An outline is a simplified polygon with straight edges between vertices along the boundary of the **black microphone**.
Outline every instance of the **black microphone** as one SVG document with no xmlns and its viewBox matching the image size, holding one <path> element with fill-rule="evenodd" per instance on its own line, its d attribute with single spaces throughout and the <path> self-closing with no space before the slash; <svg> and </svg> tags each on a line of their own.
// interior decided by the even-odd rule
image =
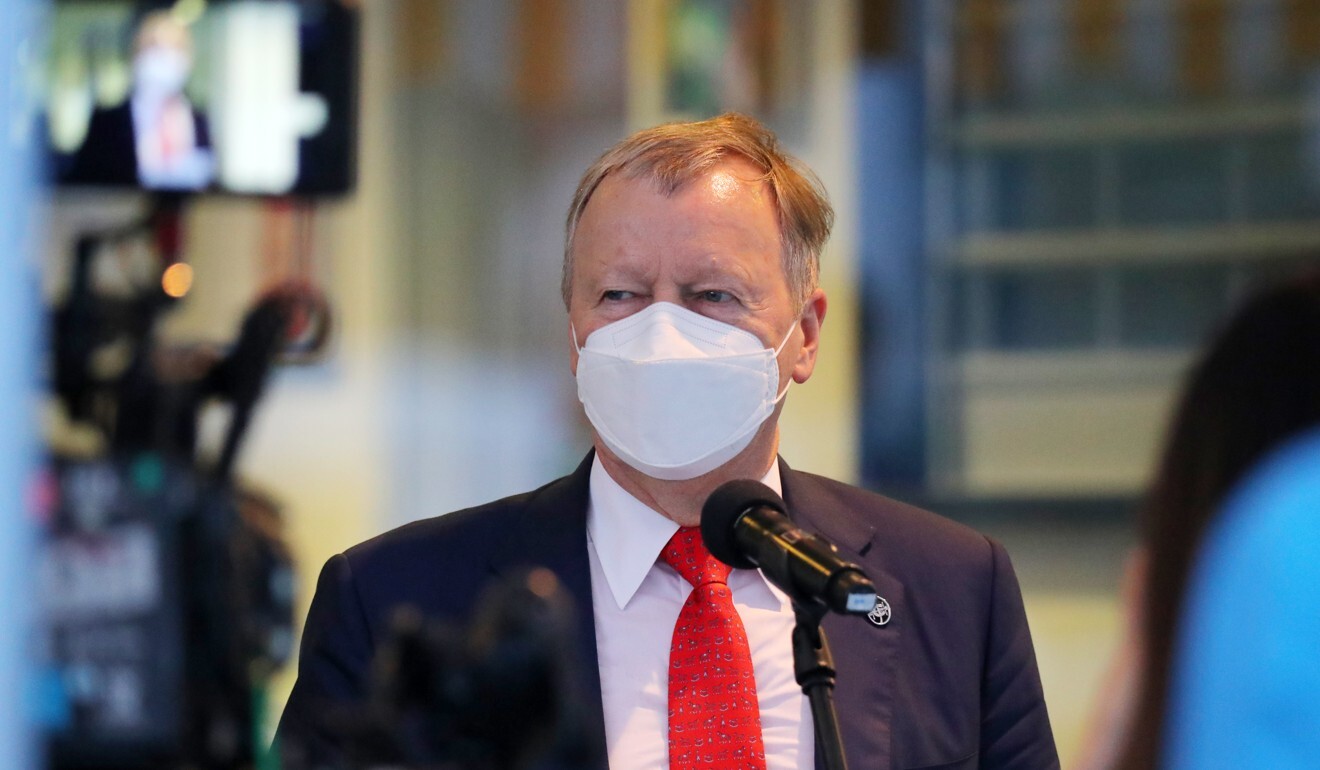
<svg viewBox="0 0 1320 770">
<path fill-rule="evenodd" d="M 841 558 L 834 545 L 823 538 L 798 529 L 788 518 L 784 501 L 770 488 L 753 480 L 734 480 L 723 484 L 710 495 L 702 509 L 701 532 L 707 548 L 717 559 L 735 568 L 760 568 L 764 575 L 796 602 L 805 604 L 820 603 L 832 611 L 844 614 L 867 614 L 876 604 L 876 588 L 860 567 Z"/>
</svg>

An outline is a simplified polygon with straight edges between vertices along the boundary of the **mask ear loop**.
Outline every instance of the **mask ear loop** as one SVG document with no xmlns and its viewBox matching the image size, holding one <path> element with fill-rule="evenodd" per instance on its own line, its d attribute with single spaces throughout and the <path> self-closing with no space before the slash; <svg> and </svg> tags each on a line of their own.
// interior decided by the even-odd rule
<svg viewBox="0 0 1320 770">
<path fill-rule="evenodd" d="M 800 319 L 793 323 L 778 347 L 774 351 L 773 359 L 777 362 L 778 357 L 787 343 L 792 334 L 800 324 Z M 777 395 L 772 403 L 777 404 L 784 399 L 790 386 L 793 382 L 792 377 L 790 377 L 782 390 Z M 776 364 L 776 372 L 779 368 Z"/>
<path fill-rule="evenodd" d="M 570 338 L 576 352 L 580 355 L 582 348 L 578 345 L 576 337 L 576 332 L 574 324 L 570 320 Z"/>
</svg>

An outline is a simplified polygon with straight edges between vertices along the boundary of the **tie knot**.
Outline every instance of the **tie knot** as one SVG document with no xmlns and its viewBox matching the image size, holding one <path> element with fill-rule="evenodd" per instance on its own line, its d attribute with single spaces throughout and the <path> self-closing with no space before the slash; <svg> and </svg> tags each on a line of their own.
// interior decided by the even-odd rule
<svg viewBox="0 0 1320 770">
<path fill-rule="evenodd" d="M 681 527 L 671 538 L 661 552 L 661 558 L 695 587 L 710 583 L 726 584 L 731 567 L 715 558 L 707 549 L 702 539 L 699 528 L 693 527 Z"/>
</svg>

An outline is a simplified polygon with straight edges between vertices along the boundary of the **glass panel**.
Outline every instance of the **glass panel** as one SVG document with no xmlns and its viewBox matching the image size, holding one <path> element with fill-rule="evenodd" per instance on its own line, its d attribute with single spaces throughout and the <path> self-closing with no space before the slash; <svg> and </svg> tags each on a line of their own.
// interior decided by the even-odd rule
<svg viewBox="0 0 1320 770">
<path fill-rule="evenodd" d="M 1096 283 L 1093 270 L 1055 269 L 1026 272 L 1010 272 L 997 275 L 989 280 L 993 317 L 994 347 L 1010 350 L 1088 348 L 1096 342 L 1097 300 Z"/>
<path fill-rule="evenodd" d="M 944 335 L 950 348 L 954 350 L 987 350 L 997 347 L 995 331 L 996 326 L 995 317 L 996 313 L 993 300 L 997 276 L 984 270 L 972 270 L 958 275 L 951 280 L 950 306 L 948 316 L 949 322 Z"/>
<path fill-rule="evenodd" d="M 946 325 L 941 329 L 944 345 L 951 350 L 966 350 L 973 347 L 970 326 L 971 285 L 980 278 L 978 273 L 951 273 L 947 284 L 949 292 L 948 312 L 945 317 Z"/>
<path fill-rule="evenodd" d="M 1122 271 L 1120 279 L 1122 326 L 1121 344 L 1135 348 L 1190 348 L 1200 345 L 1208 332 L 1226 309 L 1228 294 L 1228 269 L 1221 265 L 1128 268 Z"/>
<path fill-rule="evenodd" d="M 1308 151 L 1312 149 L 1299 134 L 1258 140 L 1247 147 L 1247 187 L 1246 194 L 1247 218 L 1253 220 L 1286 220 L 1312 218 L 1320 214 L 1320 186 L 1316 177 L 1320 158 L 1310 157 Z"/>
<path fill-rule="evenodd" d="M 968 200 L 968 210 L 986 211 L 990 219 L 985 225 L 997 230 L 1025 230 L 1087 227 L 1096 225 L 1097 189 L 1097 165 L 1094 153 L 1088 149 L 1044 149 L 1000 153 L 985 163 L 990 177 L 986 190 L 994 199 L 987 205 Z M 977 195 L 977 187 L 968 185 L 968 195 Z"/>
<path fill-rule="evenodd" d="M 1125 224 L 1138 226 L 1219 222 L 1227 219 L 1228 207 L 1226 148 L 1223 143 L 1199 140 L 1136 145 L 1120 151 L 1120 217 Z"/>
</svg>

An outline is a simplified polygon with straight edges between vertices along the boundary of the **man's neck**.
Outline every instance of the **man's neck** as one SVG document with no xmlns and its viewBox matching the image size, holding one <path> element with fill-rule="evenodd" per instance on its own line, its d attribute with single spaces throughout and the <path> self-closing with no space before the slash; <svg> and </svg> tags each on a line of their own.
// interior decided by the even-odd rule
<svg viewBox="0 0 1320 770">
<path fill-rule="evenodd" d="M 778 433 L 777 426 L 767 422 L 746 450 L 720 468 L 690 480 L 668 481 L 650 477 L 621 461 L 597 440 L 596 445 L 597 456 L 605 470 L 617 484 L 639 501 L 682 526 L 699 526 L 703 503 L 715 489 L 725 482 L 736 479 L 761 479 L 777 459 Z"/>
</svg>

